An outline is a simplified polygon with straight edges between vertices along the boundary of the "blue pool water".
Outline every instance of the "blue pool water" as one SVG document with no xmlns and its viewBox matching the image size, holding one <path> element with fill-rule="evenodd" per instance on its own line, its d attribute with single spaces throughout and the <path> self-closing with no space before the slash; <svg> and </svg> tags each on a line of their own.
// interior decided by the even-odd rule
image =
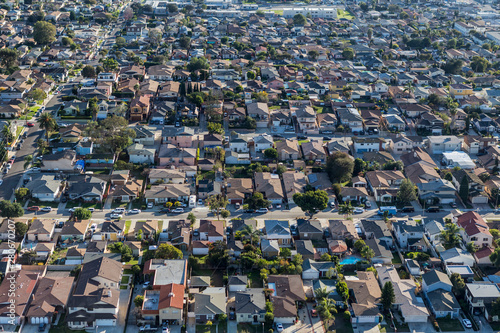
<svg viewBox="0 0 500 333">
<path fill-rule="evenodd" d="M 350 257 L 342 260 L 339 264 L 342 265 L 346 265 L 355 264 L 363 259 L 355 257 Z"/>
</svg>

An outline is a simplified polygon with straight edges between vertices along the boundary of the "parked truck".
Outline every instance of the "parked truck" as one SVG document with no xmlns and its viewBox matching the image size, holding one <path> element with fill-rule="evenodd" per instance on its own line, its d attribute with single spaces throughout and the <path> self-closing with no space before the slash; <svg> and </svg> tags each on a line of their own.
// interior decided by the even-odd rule
<svg viewBox="0 0 500 333">
<path fill-rule="evenodd" d="M 388 212 L 389 216 L 393 216 L 396 215 L 397 211 L 397 208 L 394 206 L 382 206 L 384 207 L 380 207 L 378 211 L 378 215 L 383 216 L 386 211 Z"/>
</svg>

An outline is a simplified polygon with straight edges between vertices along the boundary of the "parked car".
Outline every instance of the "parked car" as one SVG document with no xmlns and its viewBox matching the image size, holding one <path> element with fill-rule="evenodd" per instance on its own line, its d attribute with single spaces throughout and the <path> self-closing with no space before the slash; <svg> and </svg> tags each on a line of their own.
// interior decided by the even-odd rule
<svg viewBox="0 0 500 333">
<path fill-rule="evenodd" d="M 282 324 L 280 323 L 276 323 L 276 328 L 277 332 L 283 332 L 284 329 Z"/>
<path fill-rule="evenodd" d="M 311 317 L 318 317 L 318 315 L 317 310 L 313 309 L 311 309 Z"/>
<path fill-rule="evenodd" d="M 256 210 L 256 213 L 266 213 L 268 212 L 268 208 L 260 208 Z"/>
<path fill-rule="evenodd" d="M 202 199 L 198 199 L 198 201 L 197 205 L 200 206 L 204 206 L 204 203 Z"/>
<path fill-rule="evenodd" d="M 31 206 L 30 208 L 29 206 L 27 210 L 30 211 L 39 211 L 40 209 L 40 207 L 38 206 Z"/>
<path fill-rule="evenodd" d="M 432 206 L 428 208 L 427 211 L 428 212 L 439 212 L 440 210 L 441 209 L 437 206 Z"/>
<path fill-rule="evenodd" d="M 121 216 L 123 215 L 114 213 L 110 215 L 111 218 L 116 219 L 120 219 L 123 217 Z"/>
<path fill-rule="evenodd" d="M 355 207 L 353 211 L 354 214 L 359 214 L 364 213 L 364 209 L 360 207 Z"/>
<path fill-rule="evenodd" d="M 235 312 L 230 312 L 229 316 L 229 320 L 236 320 Z"/>
<path fill-rule="evenodd" d="M 464 326 L 464 327 L 468 328 L 472 328 L 472 324 L 470 320 L 468 319 L 463 319 L 462 322 Z"/>
<path fill-rule="evenodd" d="M 39 323 L 38 332 L 45 332 L 46 328 L 46 324 L 45 323 L 41 323 L 40 325 Z"/>
<path fill-rule="evenodd" d="M 152 202 L 150 202 L 147 204 L 147 208 L 149 209 L 152 209 L 154 205 Z"/>
<path fill-rule="evenodd" d="M 174 209 L 173 208 L 172 213 L 184 213 L 184 208 L 179 207 Z"/>
<path fill-rule="evenodd" d="M 39 210 L 42 212 L 51 212 L 52 210 L 52 208 L 50 207 L 44 207 Z"/>
<path fill-rule="evenodd" d="M 141 210 L 139 209 L 131 209 L 133 210 L 129 210 L 128 213 L 129 214 L 137 214 L 141 213 Z"/>
<path fill-rule="evenodd" d="M 125 209 L 123 208 L 116 208 L 111 212 L 117 214 L 121 214 L 125 212 Z"/>
<path fill-rule="evenodd" d="M 91 207 L 87 209 L 92 213 L 95 211 L 95 208 Z"/>
<path fill-rule="evenodd" d="M 169 333 L 170 331 L 168 327 L 163 327 L 162 329 L 162 333 Z"/>
<path fill-rule="evenodd" d="M 370 201 L 366 201 L 365 203 L 365 207 L 367 208 L 371 208 L 372 206 L 371 207 L 371 202 Z"/>
<path fill-rule="evenodd" d="M 34 123 L 30 122 L 28 122 L 27 125 L 29 127 L 33 127 L 36 125 Z"/>
</svg>

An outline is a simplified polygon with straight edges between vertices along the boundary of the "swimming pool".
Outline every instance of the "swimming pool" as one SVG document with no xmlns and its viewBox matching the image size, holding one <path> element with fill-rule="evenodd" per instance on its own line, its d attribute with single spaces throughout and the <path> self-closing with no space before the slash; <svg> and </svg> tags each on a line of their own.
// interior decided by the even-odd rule
<svg viewBox="0 0 500 333">
<path fill-rule="evenodd" d="M 357 262 L 362 260 L 361 258 L 355 257 L 349 257 L 344 259 L 338 264 L 343 265 L 352 265 L 357 263 Z"/>
</svg>

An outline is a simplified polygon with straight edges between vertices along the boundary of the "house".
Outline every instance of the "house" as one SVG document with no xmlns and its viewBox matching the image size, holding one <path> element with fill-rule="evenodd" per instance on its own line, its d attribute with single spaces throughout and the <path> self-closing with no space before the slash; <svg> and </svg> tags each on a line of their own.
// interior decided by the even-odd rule
<svg viewBox="0 0 500 333">
<path fill-rule="evenodd" d="M 169 283 L 171 284 L 155 286 L 153 290 L 144 290 L 144 299 L 141 310 L 142 316 L 148 320 L 143 323 L 150 323 L 150 325 L 163 324 L 167 323 L 177 325 L 183 323 L 184 319 L 184 286 L 179 284 Z"/>
<path fill-rule="evenodd" d="M 255 152 L 264 152 L 266 149 L 275 147 L 274 146 L 274 141 L 271 135 L 270 135 L 266 133 L 265 134 L 261 134 L 256 136 L 252 139 L 253 141 Z"/>
<path fill-rule="evenodd" d="M 253 182 L 251 178 L 228 178 L 226 181 L 226 197 L 230 205 L 231 204 L 238 204 L 242 205 L 247 198 L 251 197 L 253 190 Z"/>
<path fill-rule="evenodd" d="M 369 195 L 365 187 L 342 187 L 341 189 L 340 198 L 338 198 L 344 202 L 350 201 L 361 202 L 365 202 L 367 199 Z"/>
<path fill-rule="evenodd" d="M 225 288 L 221 287 L 222 288 L 209 287 L 201 293 L 196 293 L 194 296 L 194 313 L 197 323 L 205 323 L 208 321 L 212 321 L 216 320 L 218 315 L 225 314 L 226 312 L 226 297 Z"/>
<path fill-rule="evenodd" d="M 279 157 L 279 160 L 282 161 L 295 160 L 299 158 L 299 150 L 298 141 L 294 139 L 284 139 L 286 140 L 279 141 L 275 143 L 276 149 L 278 153 Z"/>
<path fill-rule="evenodd" d="M 429 313 L 422 299 L 416 296 L 416 285 L 414 281 L 410 279 L 401 279 L 398 274 L 397 270 L 392 266 L 380 266 L 376 268 L 380 285 L 384 286 L 387 281 L 393 284 L 395 296 L 395 301 L 392 306 L 396 310 L 401 311 L 402 316 L 407 323 L 425 323 L 428 321 Z"/>
<path fill-rule="evenodd" d="M 156 132 L 155 129 L 144 126 L 136 126 L 132 128 L 135 131 L 136 135 L 134 139 L 133 140 L 134 143 L 137 143 L 142 144 L 146 146 L 151 146 L 155 144 L 155 139 L 159 136 L 159 132 Z"/>
<path fill-rule="evenodd" d="M 248 116 L 256 120 L 257 124 L 257 127 L 266 127 L 268 126 L 269 118 L 269 112 L 268 105 L 265 103 L 255 102 L 257 103 L 251 103 L 246 105 L 247 109 L 247 112 Z"/>
<path fill-rule="evenodd" d="M 171 283 L 183 285 L 185 287 L 187 284 L 187 260 L 181 259 L 150 259 L 145 263 L 144 267 L 143 272 L 146 276 L 146 280 L 151 282 L 153 288 L 156 286 L 161 286 L 171 284 Z M 151 275 L 153 276 L 151 280 Z"/>
<path fill-rule="evenodd" d="M 357 153 L 359 153 L 377 151 L 381 151 L 385 150 L 386 144 L 386 140 L 380 137 L 375 138 L 365 137 L 354 137 L 352 138 L 354 150 Z"/>
<path fill-rule="evenodd" d="M 452 176 L 452 181 L 454 186 L 459 189 L 462 183 L 464 178 L 467 178 L 467 182 L 469 186 L 469 194 L 468 199 L 474 204 L 488 204 L 488 195 L 485 191 L 485 184 L 473 170 L 467 170 L 463 168 L 458 170 L 454 168 L 451 172 Z"/>
<path fill-rule="evenodd" d="M 487 319 L 489 319 L 487 310 L 491 305 L 492 302 L 497 300 L 500 296 L 500 288 L 497 284 L 490 282 L 480 281 L 476 281 L 472 283 L 466 283 L 465 290 L 465 299 L 469 306 L 469 310 L 473 313 L 477 311 L 481 313 L 484 312 Z"/>
<path fill-rule="evenodd" d="M 431 244 L 435 246 L 441 242 L 441 234 L 445 229 L 444 224 L 435 220 L 432 220 L 424 224 L 424 231 L 429 240 Z"/>
<path fill-rule="evenodd" d="M 329 224 L 330 236 L 333 240 L 340 240 L 351 239 L 355 240 L 360 239 L 352 220 L 329 220 Z"/>
<path fill-rule="evenodd" d="M 458 83 L 456 84 L 451 84 L 449 87 L 451 96 L 457 99 L 461 99 L 471 95 L 473 94 L 473 90 L 472 86 L 467 84 Z"/>
<path fill-rule="evenodd" d="M 32 180 L 27 183 L 25 187 L 29 190 L 32 197 L 37 199 L 43 202 L 46 201 L 55 201 L 59 196 L 61 192 L 61 181 L 57 179 L 52 175 L 31 175 Z"/>
<path fill-rule="evenodd" d="M 231 136 L 229 144 L 229 149 L 232 151 L 240 153 L 248 153 L 250 150 L 248 143 L 248 139 L 246 137 L 239 135 L 234 135 L 236 136 Z"/>
<path fill-rule="evenodd" d="M 61 240 L 64 241 L 68 239 L 71 240 L 84 241 L 88 228 L 89 221 L 87 219 L 83 221 L 69 221 L 65 222 L 62 229 L 60 233 Z"/>
<path fill-rule="evenodd" d="M 20 325 L 25 315 L 29 305 L 36 285 L 42 274 L 39 270 L 18 270 L 6 273 L 6 274 L 0 286 L 0 322 L 5 325 L 8 324 Z M 15 282 L 16 288 L 12 289 L 11 285 L 13 280 Z M 15 302 L 11 301 L 15 298 Z"/>
<path fill-rule="evenodd" d="M 269 240 L 277 240 L 280 246 L 289 246 L 291 243 L 291 239 L 292 239 L 289 226 L 289 222 L 286 220 L 265 220 L 265 231 L 266 235 L 265 238 Z"/>
<path fill-rule="evenodd" d="M 322 278 L 331 278 L 336 276 L 335 262 L 318 262 L 314 260 L 310 259 L 305 259 L 302 266 L 303 270 L 302 271 L 302 280 L 316 280 Z"/>
<path fill-rule="evenodd" d="M 149 180 L 152 184 L 156 183 L 160 184 L 162 183 L 183 184 L 186 178 L 186 172 L 176 169 L 151 169 L 149 173 Z"/>
<path fill-rule="evenodd" d="M 156 234 L 158 230 L 158 221 L 156 220 L 148 220 L 146 221 L 137 221 L 134 228 L 133 235 L 134 235 L 133 239 L 138 239 L 138 236 L 141 235 L 142 240 L 154 240 Z"/>
<path fill-rule="evenodd" d="M 367 181 L 368 188 L 374 193 L 375 201 L 383 203 L 390 203 L 395 202 L 399 188 L 402 182 L 405 177 L 401 171 L 393 170 L 378 170 L 374 171 L 366 172 L 365 177 Z"/>
<path fill-rule="evenodd" d="M 143 144 L 135 143 L 130 146 L 127 149 L 129 156 L 129 162 L 136 164 L 153 164 L 155 159 L 156 149 L 154 148 L 145 148 Z"/>
<path fill-rule="evenodd" d="M 307 184 L 306 175 L 302 172 L 291 171 L 287 171 L 283 173 L 282 172 L 283 189 L 286 196 L 287 203 L 294 203 L 293 198 L 294 193 L 302 193 Z"/>
<path fill-rule="evenodd" d="M 494 251 L 493 248 L 489 247 L 482 247 L 484 248 L 480 249 L 473 254 L 475 260 L 477 265 L 491 265 L 491 261 L 489 257 Z"/>
<path fill-rule="evenodd" d="M 124 185 L 129 179 L 130 175 L 130 171 L 128 170 L 113 170 L 110 181 L 113 186 L 122 185 Z"/>
<path fill-rule="evenodd" d="M 138 198 L 142 192 L 144 180 L 138 180 L 134 179 L 128 181 L 124 184 L 120 185 L 116 185 L 115 190 L 110 194 L 113 200 L 123 202 L 130 202 Z"/>
<path fill-rule="evenodd" d="M 445 317 L 458 318 L 461 308 L 452 291 L 453 286 L 447 274 L 444 273 L 437 270 L 432 270 L 422 275 L 422 289 L 430 307 L 432 313 L 438 318 Z"/>
<path fill-rule="evenodd" d="M 51 219 L 36 219 L 32 221 L 27 233 L 27 239 L 32 242 L 51 242 L 54 234 L 55 228 L 55 220 Z"/>
<path fill-rule="evenodd" d="M 55 316 L 66 311 L 66 307 L 72 287 L 74 279 L 73 277 L 52 278 L 44 277 L 39 280 L 38 286 L 34 294 L 26 315 L 26 317 L 31 324 L 43 323 L 47 324 L 51 323 Z"/>
<path fill-rule="evenodd" d="M 271 240 L 266 238 L 262 238 L 260 242 L 260 246 L 263 257 L 268 258 L 273 258 L 278 256 L 280 252 L 280 248 L 278 240 L 274 239 Z"/>
<path fill-rule="evenodd" d="M 454 203 L 456 199 L 456 189 L 450 181 L 444 180 L 439 178 L 433 181 L 425 183 L 420 183 L 416 184 L 418 192 L 419 198 L 425 201 L 428 207 L 436 203 L 441 204 L 447 204 Z"/>
<path fill-rule="evenodd" d="M 69 187 L 67 190 L 68 195 L 71 200 L 75 200 L 79 199 L 88 202 L 94 202 L 103 200 L 104 193 L 106 189 L 106 182 L 99 178 L 89 175 L 76 175 L 68 178 Z"/>
<path fill-rule="evenodd" d="M 300 239 L 305 240 L 319 240 L 323 239 L 323 229 L 319 220 L 299 219 L 297 221 L 297 228 L 299 233 Z"/>
<path fill-rule="evenodd" d="M 147 203 L 152 202 L 156 205 L 157 204 L 161 204 L 169 201 L 173 202 L 177 201 L 182 202 L 188 202 L 191 191 L 189 184 L 163 184 L 161 185 L 153 185 L 150 189 L 145 191 L 145 196 Z"/>
<path fill-rule="evenodd" d="M 461 151 L 462 144 L 462 140 L 455 136 L 428 136 L 428 144 L 429 152 L 434 155 L 441 154 L 444 152 Z"/>
<path fill-rule="evenodd" d="M 228 292 L 245 291 L 247 287 L 248 283 L 248 277 L 246 276 L 234 276 L 234 275 L 229 278 L 227 285 L 228 285 Z"/>
<path fill-rule="evenodd" d="M 295 246 L 297 253 L 301 255 L 304 260 L 307 259 L 314 259 L 315 257 L 316 251 L 311 240 L 295 240 Z"/>
<path fill-rule="evenodd" d="M 447 265 L 461 265 L 468 266 L 472 267 L 474 265 L 475 261 L 472 255 L 467 251 L 460 248 L 451 248 L 445 251 L 444 251 L 439 254 L 443 262 Z"/>
<path fill-rule="evenodd" d="M 70 297 L 68 303 L 68 312 L 66 319 L 69 328 L 74 329 L 96 329 L 97 326 L 101 327 L 106 326 L 115 326 L 118 314 L 120 291 L 119 286 L 121 281 L 122 271 L 122 264 L 114 260 L 104 257 L 97 259 L 84 264 L 80 273 L 73 292 Z"/>
<path fill-rule="evenodd" d="M 421 224 L 417 224 L 414 220 L 397 220 L 392 223 L 394 233 L 398 242 L 399 246 L 404 249 L 422 251 L 426 251 L 426 247 L 421 244 L 421 241 L 424 236 L 424 229 Z"/>
<path fill-rule="evenodd" d="M 178 128 L 164 127 L 162 134 L 162 143 L 169 143 L 177 147 L 182 148 L 191 148 L 193 144 L 194 130 L 188 127 L 183 126 Z"/>
<path fill-rule="evenodd" d="M 199 233 L 200 240 L 207 241 L 212 243 L 218 241 L 224 241 L 224 226 L 223 221 L 201 220 L 200 221 Z"/>
<path fill-rule="evenodd" d="M 130 106 L 130 121 L 142 121 L 146 120 L 149 116 L 150 110 L 150 98 L 147 96 L 142 95 L 136 98 L 131 101 Z"/>
<path fill-rule="evenodd" d="M 235 300 L 234 305 L 237 323 L 254 323 L 252 324 L 262 323 L 265 321 L 266 307 L 266 299 L 262 289 L 260 288 L 250 288 L 235 292 Z"/>
<path fill-rule="evenodd" d="M 450 168 L 458 167 L 471 170 L 476 168 L 474 161 L 470 157 L 468 153 L 460 151 L 454 151 L 452 152 L 443 152 L 442 164 Z"/>
<path fill-rule="evenodd" d="M 158 165 L 163 167 L 172 166 L 172 165 L 177 167 L 182 166 L 194 166 L 196 163 L 196 148 L 179 148 L 171 144 L 162 144 L 159 149 L 158 156 Z"/>
<path fill-rule="evenodd" d="M 481 150 L 481 152 L 485 150 L 487 148 L 494 145 L 496 141 L 494 138 L 483 138 L 482 136 L 476 135 L 465 135 L 464 137 L 463 146 L 464 150 L 470 154 L 478 154 Z"/>
<path fill-rule="evenodd" d="M 461 228 L 460 233 L 464 242 L 467 244 L 473 241 L 475 245 L 481 247 L 491 247 L 493 239 L 485 220 L 476 211 L 470 211 L 456 217 L 456 224 Z"/>
<path fill-rule="evenodd" d="M 381 315 L 379 308 L 381 300 L 382 293 L 377 281 L 376 275 L 372 272 L 357 271 L 357 279 L 350 279 L 346 281 L 350 293 L 354 298 L 354 302 L 351 303 L 353 317 L 351 318 L 352 322 L 357 324 L 370 323 L 378 323 Z"/>
<path fill-rule="evenodd" d="M 41 171 L 56 171 L 69 172 L 74 170 L 75 166 L 76 152 L 72 150 L 65 150 L 58 152 L 44 156 L 43 162 L 41 166 Z"/>
<path fill-rule="evenodd" d="M 284 194 L 283 192 L 279 175 L 266 172 L 256 172 L 254 177 L 255 187 L 255 192 L 261 192 L 267 200 L 271 201 L 272 204 L 282 204 L 284 199 Z"/>
<path fill-rule="evenodd" d="M 393 253 L 392 255 L 390 241 L 383 239 L 372 238 L 365 240 L 366 245 L 370 247 L 374 251 L 374 255 L 371 259 L 372 264 L 391 264 L 393 257 Z"/>
<path fill-rule="evenodd" d="M 303 142 L 300 146 L 302 153 L 302 157 L 306 160 L 318 162 L 325 162 L 326 160 L 326 154 L 322 141 L 318 140 L 309 140 L 311 141 Z"/>
<path fill-rule="evenodd" d="M 125 220 L 121 220 L 119 221 L 105 221 L 102 225 L 100 232 L 94 234 L 92 239 L 97 241 L 102 240 L 118 241 L 123 239 L 124 237 L 125 224 Z"/>
</svg>

